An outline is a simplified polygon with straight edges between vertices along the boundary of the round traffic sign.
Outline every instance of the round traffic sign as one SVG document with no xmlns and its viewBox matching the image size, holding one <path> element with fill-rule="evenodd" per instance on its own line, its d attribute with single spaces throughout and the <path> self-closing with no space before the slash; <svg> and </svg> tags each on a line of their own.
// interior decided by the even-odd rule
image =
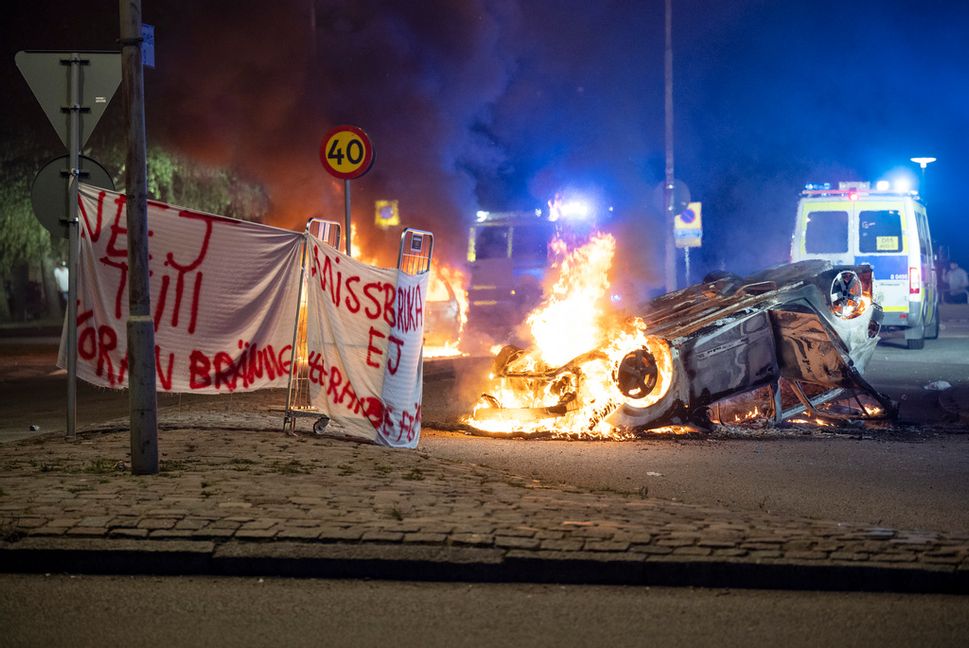
<svg viewBox="0 0 969 648">
<path fill-rule="evenodd" d="M 70 215 L 70 202 L 68 197 L 69 179 L 69 155 L 62 155 L 48 162 L 35 177 L 31 189 L 31 201 L 35 215 L 40 222 L 54 236 L 68 238 L 68 222 Z M 79 159 L 79 167 L 82 173 L 81 182 L 113 191 L 115 187 L 112 178 L 106 169 L 93 159 L 82 155 Z"/>
<path fill-rule="evenodd" d="M 687 224 L 691 223 L 695 220 L 696 216 L 695 212 L 691 209 L 685 209 L 679 216 L 681 221 Z"/>
<path fill-rule="evenodd" d="M 343 179 L 353 179 L 361 176 L 369 170 L 373 162 L 374 156 L 373 146 L 367 134 L 359 127 L 348 125 L 343 125 L 332 128 L 323 138 L 320 151 L 320 158 L 324 167 L 331 175 Z"/>
</svg>

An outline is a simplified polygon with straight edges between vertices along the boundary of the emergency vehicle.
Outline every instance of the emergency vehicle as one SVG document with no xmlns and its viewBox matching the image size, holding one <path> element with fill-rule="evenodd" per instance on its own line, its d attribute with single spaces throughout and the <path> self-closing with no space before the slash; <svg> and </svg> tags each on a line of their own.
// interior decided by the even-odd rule
<svg viewBox="0 0 969 648">
<path fill-rule="evenodd" d="M 895 191 L 883 180 L 873 190 L 869 182 L 841 182 L 835 190 L 829 184 L 807 185 L 800 195 L 791 249 L 791 260 L 824 259 L 836 265 L 870 265 L 873 271 L 874 299 L 884 310 L 883 327 L 903 328 L 908 349 L 921 349 L 925 339 L 936 339 L 939 329 L 939 303 L 932 243 L 926 209 L 916 191 Z"/>
<path fill-rule="evenodd" d="M 555 233 L 555 224 L 540 210 L 531 211 L 478 212 L 475 224 L 470 228 L 467 257 L 470 269 L 469 304 L 469 323 L 480 330 L 499 331 L 511 330 L 542 299 L 542 284 L 548 265 L 548 245 Z"/>
</svg>

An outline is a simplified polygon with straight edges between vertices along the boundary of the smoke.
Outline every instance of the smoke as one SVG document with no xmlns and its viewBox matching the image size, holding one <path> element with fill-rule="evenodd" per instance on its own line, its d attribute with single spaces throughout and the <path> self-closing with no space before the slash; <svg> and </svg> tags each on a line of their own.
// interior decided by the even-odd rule
<svg viewBox="0 0 969 648">
<path fill-rule="evenodd" d="M 377 159 L 370 173 L 350 183 L 353 220 L 369 255 L 387 263 L 397 254 L 395 240 L 374 230 L 373 202 L 377 199 L 399 200 L 402 223 L 436 232 L 438 252 L 453 260 L 463 257 L 467 220 L 477 207 L 474 171 L 499 165 L 505 153 L 486 135 L 492 106 L 504 92 L 515 66 L 513 51 L 502 42 L 503 35 L 515 32 L 518 15 L 514 2 L 483 0 L 455 3 L 444 0 L 412 2 L 289 0 L 278 2 L 228 2 L 180 3 L 157 16 L 159 34 L 171 33 L 176 42 L 160 42 L 158 56 L 167 71 L 149 89 L 150 127 L 160 139 L 207 163 L 232 166 L 266 185 L 272 205 L 269 223 L 299 229 L 311 215 L 343 220 L 343 183 L 325 174 L 318 157 L 321 137 L 333 125 L 348 123 L 364 127 L 374 144 Z"/>
<path fill-rule="evenodd" d="M 534 209 L 565 185 L 594 188 L 630 221 L 620 243 L 655 256 L 664 232 L 657 214 L 645 214 L 653 189 L 663 178 L 663 2 L 570 0 L 208 0 L 204 2 L 144 1 L 144 20 L 156 27 L 156 70 L 145 70 L 149 144 L 171 145 L 201 161 L 230 168 L 264 184 L 272 197 L 272 223 L 298 229 L 310 215 L 342 219 L 342 184 L 326 175 L 317 159 L 320 139 L 329 126 L 349 122 L 367 129 L 378 151 L 372 172 L 351 183 L 354 218 L 370 248 L 394 256 L 395 242 L 373 230 L 373 199 L 398 199 L 405 224 L 432 229 L 449 260 L 462 259 L 468 221 L 476 209 Z M 934 237 L 957 248 L 969 245 L 960 217 L 969 121 L 965 107 L 969 85 L 965 32 L 969 7 L 942 2 L 933 10 L 901 0 L 791 4 L 750 0 L 722 3 L 676 0 L 673 14 L 676 175 L 704 205 L 705 246 L 693 256 L 695 265 L 738 267 L 783 254 L 798 189 L 804 182 L 846 179 L 829 171 L 873 181 L 920 153 L 939 157 L 926 176 Z M 36 143 L 60 146 L 11 61 L 19 49 L 116 49 L 119 4 L 114 0 L 35 0 L 9 4 L 0 25 L 0 46 L 9 64 L 0 67 L 9 118 L 0 127 L 3 140 L 25 133 Z M 121 102 L 116 97 L 98 130 L 105 133 Z M 748 243 L 751 230 L 770 244 Z"/>
</svg>

